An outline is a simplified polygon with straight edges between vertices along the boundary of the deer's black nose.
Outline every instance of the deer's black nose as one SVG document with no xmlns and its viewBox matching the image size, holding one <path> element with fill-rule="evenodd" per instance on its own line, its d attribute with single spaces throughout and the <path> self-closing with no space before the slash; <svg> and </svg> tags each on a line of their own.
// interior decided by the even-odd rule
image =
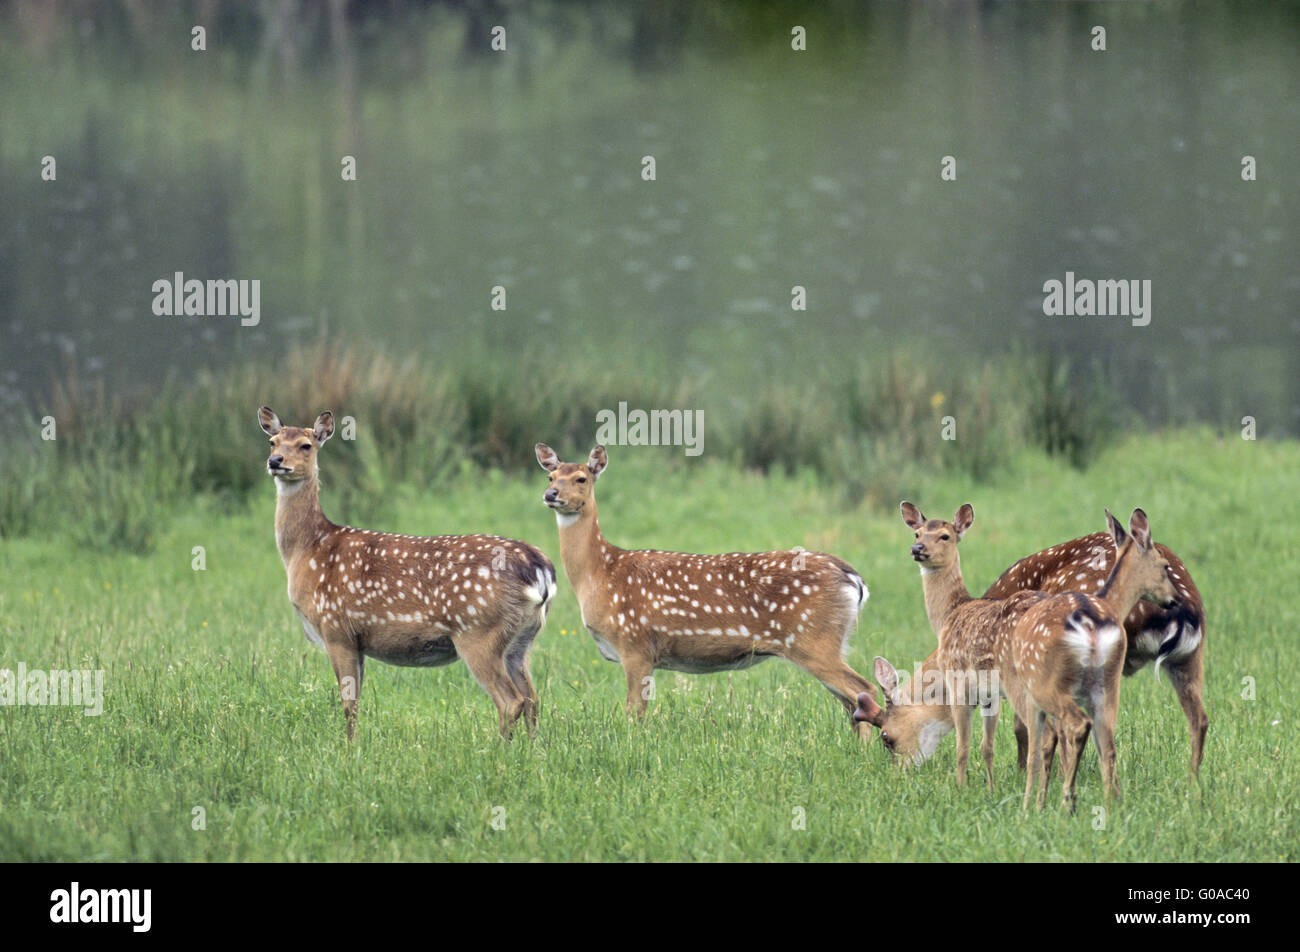
<svg viewBox="0 0 1300 952">
<path fill-rule="evenodd" d="M 274 467 L 279 467 L 283 462 L 283 455 L 273 455 L 268 460 L 268 465 Z"/>
<path fill-rule="evenodd" d="M 911 549 L 911 553 L 914 557 L 923 554 L 925 550 L 923 543 L 915 543 Z"/>
<path fill-rule="evenodd" d="M 555 502 L 558 498 L 558 490 L 551 488 L 544 493 L 544 502 Z"/>
</svg>

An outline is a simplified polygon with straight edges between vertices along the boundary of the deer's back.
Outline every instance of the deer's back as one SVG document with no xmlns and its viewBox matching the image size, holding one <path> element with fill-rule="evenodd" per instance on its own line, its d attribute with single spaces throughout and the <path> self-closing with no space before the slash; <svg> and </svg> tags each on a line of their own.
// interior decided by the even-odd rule
<svg viewBox="0 0 1300 952">
<path fill-rule="evenodd" d="M 1157 547 L 1169 562 L 1175 587 L 1179 594 L 1179 604 L 1166 610 L 1153 603 L 1140 600 L 1123 622 L 1129 645 L 1126 672 L 1130 673 L 1162 655 L 1175 661 L 1195 651 L 1203 638 L 1204 612 L 1201 596 L 1182 560 L 1166 546 L 1157 542 Z M 1072 592 L 1095 593 L 1102 587 L 1113 568 L 1117 552 L 1113 539 L 1107 532 L 1097 532 L 1047 549 L 1021 559 L 1007 569 L 987 590 L 985 598 L 1005 597 L 1016 591 L 1039 590 L 1051 593 Z"/>
<path fill-rule="evenodd" d="M 513 623 L 532 605 L 540 604 L 554 587 L 554 571 L 545 555 L 526 543 L 491 535 L 451 535 L 424 537 L 333 526 L 306 557 L 300 558 L 291 592 L 296 606 L 320 626 L 340 629 L 356 636 L 363 647 L 367 640 L 381 657 L 386 645 L 404 643 L 420 633 L 451 636 L 472 628 Z"/>
<path fill-rule="evenodd" d="M 1036 591 L 1012 592 L 1005 598 L 984 598 L 968 600 L 951 613 L 945 621 L 940 638 L 940 650 L 945 664 L 951 667 L 974 670 L 991 668 L 996 665 L 1000 646 L 1013 630 L 1020 619 L 1032 606 L 1047 596 Z"/>
<path fill-rule="evenodd" d="M 867 593 L 861 579 L 846 562 L 824 553 L 783 551 L 705 555 L 648 550 L 616 551 L 596 587 L 587 591 L 583 611 L 588 628 L 608 639 L 649 639 L 660 657 L 679 655 L 708 659 L 708 671 L 738 665 L 750 654 L 785 653 L 800 641 L 831 633 L 840 638 L 861 607 Z"/>
</svg>

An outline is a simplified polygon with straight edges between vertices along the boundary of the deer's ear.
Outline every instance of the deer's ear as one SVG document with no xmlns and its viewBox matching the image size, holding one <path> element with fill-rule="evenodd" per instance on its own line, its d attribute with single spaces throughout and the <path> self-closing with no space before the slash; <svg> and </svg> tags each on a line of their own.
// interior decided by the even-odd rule
<svg viewBox="0 0 1300 952">
<path fill-rule="evenodd" d="M 1130 532 L 1140 548 L 1144 550 L 1151 548 L 1150 528 L 1147 515 L 1142 509 L 1136 508 L 1131 515 L 1130 524 Z"/>
<path fill-rule="evenodd" d="M 898 676 L 896 670 L 885 658 L 877 656 L 874 661 L 874 671 L 877 681 L 880 685 L 888 702 L 892 704 L 897 703 L 898 691 Z"/>
<path fill-rule="evenodd" d="M 900 503 L 900 509 L 904 522 L 910 527 L 914 529 L 919 529 L 926 521 L 924 516 L 916 506 L 906 500 Z"/>
<path fill-rule="evenodd" d="M 327 410 L 319 415 L 313 427 L 313 434 L 319 444 L 323 444 L 334 434 L 334 419 L 331 411 Z"/>
<path fill-rule="evenodd" d="M 283 427 L 277 415 L 268 406 L 262 406 L 258 412 L 258 421 L 260 426 L 268 435 L 273 436 L 277 434 Z"/>
<path fill-rule="evenodd" d="M 1123 547 L 1128 537 L 1125 531 L 1116 519 L 1107 508 L 1106 513 L 1108 529 L 1115 543 L 1117 550 Z"/>
<path fill-rule="evenodd" d="M 973 523 L 974 517 L 973 508 L 969 503 L 965 503 L 959 509 L 954 518 L 954 526 L 956 530 L 959 541 Z"/>
<path fill-rule="evenodd" d="M 541 467 L 548 472 L 557 469 L 560 463 L 556 454 L 549 446 L 543 443 L 537 443 L 535 446 L 536 457 Z"/>
<path fill-rule="evenodd" d="M 587 465 L 594 478 L 598 478 L 601 473 L 606 467 L 608 462 L 606 452 L 603 446 L 597 445 L 591 451 Z"/>
</svg>

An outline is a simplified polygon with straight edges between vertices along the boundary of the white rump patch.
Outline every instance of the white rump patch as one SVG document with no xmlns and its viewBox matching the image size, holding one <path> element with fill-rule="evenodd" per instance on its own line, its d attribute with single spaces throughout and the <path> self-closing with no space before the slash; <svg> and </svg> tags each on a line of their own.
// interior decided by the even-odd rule
<svg viewBox="0 0 1300 952">
<path fill-rule="evenodd" d="M 869 591 L 861 577 L 855 574 L 847 574 L 850 581 L 845 588 L 851 603 L 855 606 L 855 614 L 860 613 L 869 597 Z"/>
<path fill-rule="evenodd" d="M 1200 644 L 1203 636 L 1200 626 L 1188 625 L 1183 627 L 1182 636 L 1177 645 L 1164 656 L 1157 657 L 1155 670 L 1158 672 L 1161 664 L 1167 661 L 1177 662 L 1195 652 Z M 1167 627 L 1165 636 L 1161 643 L 1161 647 L 1170 640 L 1178 636 L 1180 622 L 1174 621 Z"/>
<path fill-rule="evenodd" d="M 1063 636 L 1066 643 L 1071 649 L 1082 667 L 1087 668 L 1096 668 L 1104 666 L 1124 637 L 1122 627 L 1112 622 L 1105 622 L 1098 627 L 1093 621 L 1085 616 L 1075 613 L 1067 620 Z"/>
<path fill-rule="evenodd" d="M 1120 625 L 1112 623 L 1106 623 L 1097 631 L 1098 665 L 1106 664 L 1124 639 L 1124 632 Z"/>
<path fill-rule="evenodd" d="M 531 601 L 545 607 L 554 595 L 554 578 L 548 579 L 548 574 L 544 569 L 539 567 L 536 571 L 537 583 L 526 587 L 524 591 L 526 597 Z"/>
<path fill-rule="evenodd" d="M 857 624 L 859 616 L 869 596 L 869 592 L 863 580 L 855 574 L 848 573 L 849 583 L 844 586 L 843 590 L 850 603 L 852 616 L 849 623 L 845 629 L 841 643 L 841 658 L 846 660 L 851 650 L 850 639 Z M 792 634 L 786 643 L 793 639 Z"/>
</svg>

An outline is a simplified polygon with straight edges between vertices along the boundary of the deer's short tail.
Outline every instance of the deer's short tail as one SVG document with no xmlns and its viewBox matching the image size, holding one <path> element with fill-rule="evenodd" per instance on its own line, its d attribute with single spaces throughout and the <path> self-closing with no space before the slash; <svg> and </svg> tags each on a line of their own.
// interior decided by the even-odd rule
<svg viewBox="0 0 1300 952">
<path fill-rule="evenodd" d="M 862 578 L 846 566 L 842 566 L 844 577 L 844 593 L 849 606 L 848 623 L 845 627 L 843 637 L 841 641 L 841 658 L 846 659 L 850 652 L 850 638 L 856 626 L 860 614 L 869 596 L 869 592 Z"/>
<path fill-rule="evenodd" d="M 862 578 L 854 572 L 845 570 L 845 579 L 850 591 L 850 596 L 854 606 L 854 613 L 855 617 L 862 611 L 869 596 L 868 588 Z"/>
<path fill-rule="evenodd" d="M 1064 638 L 1084 671 L 1091 671 L 1105 667 L 1122 643 L 1124 636 L 1122 626 L 1111 619 L 1098 615 L 1086 608 L 1079 608 L 1066 617 Z"/>
<path fill-rule="evenodd" d="M 516 565 L 520 579 L 524 584 L 524 593 L 528 600 L 536 604 L 543 618 L 557 591 L 556 576 L 552 563 L 540 552 L 534 550 L 529 552 L 526 560 Z"/>
<path fill-rule="evenodd" d="M 1176 608 L 1164 613 L 1167 623 L 1163 632 L 1157 653 L 1154 670 L 1158 674 L 1163 663 L 1169 661 L 1176 665 L 1197 650 L 1203 638 L 1204 630 L 1204 614 L 1195 607 L 1183 603 Z"/>
</svg>

